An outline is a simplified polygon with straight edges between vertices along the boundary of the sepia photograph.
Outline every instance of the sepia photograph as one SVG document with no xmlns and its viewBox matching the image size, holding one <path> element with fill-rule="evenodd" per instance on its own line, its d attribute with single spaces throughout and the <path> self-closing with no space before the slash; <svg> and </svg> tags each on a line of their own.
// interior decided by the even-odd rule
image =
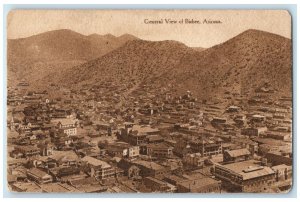
<svg viewBox="0 0 300 202">
<path fill-rule="evenodd" d="M 7 79 L 6 127 L 7 137 L 5 141 L 7 186 L 10 192 L 49 193 L 117 193 L 169 193 L 175 195 L 179 193 L 217 194 L 248 193 L 262 194 L 267 193 L 288 193 L 293 187 L 293 113 L 292 18 L 288 10 L 96 10 L 16 9 L 9 12 L 6 25 Z"/>
</svg>

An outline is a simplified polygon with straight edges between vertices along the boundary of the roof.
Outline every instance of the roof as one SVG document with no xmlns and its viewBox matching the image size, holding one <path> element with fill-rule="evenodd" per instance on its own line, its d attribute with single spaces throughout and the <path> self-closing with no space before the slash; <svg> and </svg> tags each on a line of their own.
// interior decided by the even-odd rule
<svg viewBox="0 0 300 202">
<path fill-rule="evenodd" d="M 283 164 L 281 164 L 276 166 L 270 167 L 274 170 L 287 169 L 292 169 L 292 166 L 290 166 Z"/>
<path fill-rule="evenodd" d="M 82 158 L 82 161 L 84 161 L 88 163 L 93 166 L 101 166 L 103 168 L 107 168 L 111 167 L 109 164 L 104 161 L 88 156 L 86 156 Z"/>
<path fill-rule="evenodd" d="M 31 169 L 26 173 L 28 173 L 32 174 L 40 178 L 42 178 L 46 176 L 49 177 L 47 176 L 51 176 L 49 175 L 45 172 L 37 168 L 33 168 Z"/>
<path fill-rule="evenodd" d="M 132 162 L 137 165 L 139 165 L 155 170 L 160 170 L 164 169 L 164 167 L 154 162 L 146 161 L 142 160 L 139 160 Z"/>
<path fill-rule="evenodd" d="M 139 133 L 152 133 L 159 132 L 159 130 L 155 128 L 150 128 L 152 127 L 148 126 L 134 125 L 132 129 L 132 131 L 137 131 Z"/>
<path fill-rule="evenodd" d="M 162 136 L 158 135 L 151 135 L 147 136 L 147 138 L 149 141 L 153 141 L 164 140 Z"/>
<path fill-rule="evenodd" d="M 67 125 L 76 124 L 77 120 L 75 119 L 66 118 L 63 118 L 59 119 L 54 119 L 50 121 L 53 122 L 55 124 L 61 123 L 63 125 Z"/>
<path fill-rule="evenodd" d="M 168 180 L 168 179 L 173 181 L 177 183 L 181 181 L 185 180 L 187 179 L 173 174 L 171 174 L 164 177 L 164 178 Z"/>
<path fill-rule="evenodd" d="M 238 149 L 229 151 L 225 151 L 232 157 L 237 157 L 245 155 L 249 155 L 251 154 L 248 149 L 242 148 L 244 149 Z"/>
<path fill-rule="evenodd" d="M 247 160 L 249 161 L 245 161 L 234 163 L 223 165 L 220 166 L 227 169 L 228 169 L 242 176 L 244 180 L 248 180 L 249 179 L 263 176 L 271 174 L 274 174 L 274 171 L 269 167 L 264 166 L 260 166 L 259 161 L 251 160 Z"/>
<path fill-rule="evenodd" d="M 51 158 L 57 161 L 63 162 L 68 161 L 75 161 L 79 160 L 79 158 L 75 152 L 70 150 L 71 151 L 57 151 L 55 150 L 51 156 L 48 156 Z"/>
<path fill-rule="evenodd" d="M 163 150 L 170 149 L 174 148 L 170 146 L 163 143 L 155 144 L 151 143 L 153 144 L 148 144 L 146 145 L 149 149 L 150 148 L 158 150 Z"/>
<path fill-rule="evenodd" d="M 163 181 L 162 181 L 152 177 L 148 177 L 144 178 L 147 179 L 161 185 L 165 185 L 168 183 Z"/>
<path fill-rule="evenodd" d="M 190 180 L 186 180 L 179 182 L 178 181 L 178 185 L 182 186 L 188 189 L 195 189 L 205 187 L 211 185 L 219 184 L 220 182 L 209 177 L 202 177 L 204 178 Z"/>
<path fill-rule="evenodd" d="M 28 192 L 41 192 L 41 190 L 39 186 L 33 182 L 17 182 L 13 184 L 13 186 L 23 191 Z"/>
<path fill-rule="evenodd" d="M 29 151 L 39 151 L 39 148 L 35 147 L 37 146 L 28 145 L 24 146 L 20 145 L 16 145 L 18 146 L 15 146 L 15 149 L 21 150 L 26 152 Z"/>
<path fill-rule="evenodd" d="M 70 190 L 65 187 L 60 184 L 62 183 L 51 183 L 49 184 L 42 184 L 40 185 L 42 190 L 44 191 L 42 192 L 51 193 L 56 193 L 67 192 L 71 192 L 71 190 Z"/>
</svg>

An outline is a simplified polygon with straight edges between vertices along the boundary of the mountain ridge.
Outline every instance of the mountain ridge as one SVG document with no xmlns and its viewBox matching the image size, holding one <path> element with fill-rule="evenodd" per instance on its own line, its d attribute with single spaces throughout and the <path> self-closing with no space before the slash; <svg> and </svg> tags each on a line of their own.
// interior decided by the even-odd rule
<svg viewBox="0 0 300 202">
<path fill-rule="evenodd" d="M 54 71 L 47 75 L 48 77 L 39 77 L 46 83 L 54 82 L 69 87 L 79 88 L 84 85 L 92 85 L 99 82 L 114 81 L 118 83 L 142 85 L 151 84 L 155 88 L 159 88 L 166 85 L 170 87 L 172 91 L 180 93 L 187 90 L 193 91 L 199 98 L 203 99 L 206 97 L 223 96 L 224 92 L 230 91 L 234 94 L 246 94 L 253 93 L 254 90 L 265 83 L 270 83 L 279 96 L 283 93 L 291 94 L 291 40 L 281 36 L 263 31 L 250 29 L 243 32 L 222 43 L 203 50 L 189 47 L 180 42 L 169 40 L 162 41 L 128 40 L 120 46 L 104 54 L 62 70 L 59 75 Z"/>
<path fill-rule="evenodd" d="M 238 94 L 245 93 L 249 93 L 264 83 L 273 83 L 276 90 L 291 92 L 291 83 L 290 79 L 291 71 L 291 43 L 289 39 L 276 35 L 265 32 L 253 30 L 248 30 L 223 43 L 201 51 L 198 51 L 186 46 L 182 43 L 168 40 L 155 42 L 142 40 L 136 41 L 130 41 L 117 49 L 104 56 L 79 66 L 73 69 L 76 73 L 66 72 L 65 75 L 71 75 L 72 79 L 66 79 L 71 82 L 65 85 L 83 84 L 86 85 L 95 83 L 105 79 L 112 80 L 114 78 L 122 80 L 126 83 L 126 76 L 136 83 L 143 82 L 150 82 L 158 87 L 163 83 L 168 83 L 177 91 L 194 90 L 199 97 L 212 96 L 218 94 L 223 95 L 223 92 L 230 90 Z M 280 77 L 286 78 L 286 81 L 281 81 Z"/>
</svg>

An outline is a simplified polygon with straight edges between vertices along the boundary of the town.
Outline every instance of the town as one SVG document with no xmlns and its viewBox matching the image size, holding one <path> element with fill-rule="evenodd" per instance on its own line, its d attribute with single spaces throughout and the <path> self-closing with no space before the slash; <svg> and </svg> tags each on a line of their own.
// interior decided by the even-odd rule
<svg viewBox="0 0 300 202">
<path fill-rule="evenodd" d="M 10 190 L 17 192 L 40 192 L 51 193 L 55 192 L 114 193 L 219 193 L 247 192 L 280 193 L 288 192 L 292 185 L 292 97 L 283 96 L 276 100 L 270 99 L 275 92 L 269 84 L 257 88 L 251 97 L 241 94 L 232 95 L 226 91 L 223 96 L 214 100 L 198 100 L 189 89 L 180 95 L 175 95 L 168 88 L 158 89 L 146 84 L 136 86 L 116 85 L 112 82 L 100 82 L 95 85 L 76 90 L 63 88 L 53 84 L 45 90 L 30 90 L 32 83 L 23 81 L 14 87 L 8 86 L 7 109 L 7 182 Z"/>
</svg>

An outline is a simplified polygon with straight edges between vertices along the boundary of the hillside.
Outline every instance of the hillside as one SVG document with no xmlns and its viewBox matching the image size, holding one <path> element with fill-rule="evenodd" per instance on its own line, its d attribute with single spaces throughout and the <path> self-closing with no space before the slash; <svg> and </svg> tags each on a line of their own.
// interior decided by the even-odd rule
<svg viewBox="0 0 300 202">
<path fill-rule="evenodd" d="M 229 40 L 224 43 L 205 50 L 199 54 L 188 54 L 182 61 L 183 67 L 189 70 L 182 75 L 180 71 L 171 76 L 171 80 L 177 81 L 175 83 L 180 83 L 179 87 L 191 89 L 200 95 L 202 94 L 213 95 L 219 95 L 225 91 L 245 94 L 252 93 L 256 88 L 266 84 L 270 85 L 275 91 L 281 93 L 286 92 L 290 95 L 292 86 L 291 73 L 292 68 L 291 47 L 291 40 L 274 34 L 256 30 L 248 30 Z"/>
<path fill-rule="evenodd" d="M 189 52 L 195 52 L 183 44 L 175 41 L 164 41 L 154 42 L 138 40 L 128 42 L 123 46 L 99 58 L 88 62 L 82 65 L 72 68 L 72 71 L 67 70 L 62 73 L 63 77 L 62 76 L 58 82 L 63 82 L 66 86 L 88 84 L 93 84 L 99 81 L 115 81 L 116 83 L 125 82 L 132 82 L 136 83 L 149 80 L 160 77 L 164 73 L 170 71 L 180 63 L 180 59 Z"/>
<path fill-rule="evenodd" d="M 128 41 L 137 39 L 136 37 L 127 34 L 119 37 L 116 37 L 112 35 L 100 35 L 94 34 L 87 36 L 80 34 L 70 30 L 55 30 L 32 36 L 27 38 L 15 39 L 9 39 L 7 48 L 8 58 L 8 71 L 10 77 L 10 72 L 21 80 L 23 78 L 33 80 L 39 79 L 51 73 L 58 71 L 62 69 L 71 67 L 102 56 L 126 43 Z"/>
<path fill-rule="evenodd" d="M 182 92 L 190 89 L 198 98 L 206 98 L 218 96 L 223 96 L 223 93 L 227 91 L 231 93 L 244 94 L 252 94 L 256 88 L 266 84 L 271 86 L 275 91 L 279 95 L 285 94 L 290 96 L 291 88 L 291 41 L 283 37 L 273 34 L 256 30 L 248 30 L 233 38 L 219 45 L 200 51 L 188 47 L 178 42 L 172 41 L 149 42 L 140 40 L 127 42 L 125 45 L 115 50 L 104 56 L 73 68 L 72 71 L 68 70 L 64 71 L 58 81 L 66 86 L 79 86 L 89 84 L 91 85 L 101 81 L 112 81 L 125 84 L 127 83 L 150 84 L 155 88 L 165 87 L 167 83 L 173 91 Z"/>
</svg>

